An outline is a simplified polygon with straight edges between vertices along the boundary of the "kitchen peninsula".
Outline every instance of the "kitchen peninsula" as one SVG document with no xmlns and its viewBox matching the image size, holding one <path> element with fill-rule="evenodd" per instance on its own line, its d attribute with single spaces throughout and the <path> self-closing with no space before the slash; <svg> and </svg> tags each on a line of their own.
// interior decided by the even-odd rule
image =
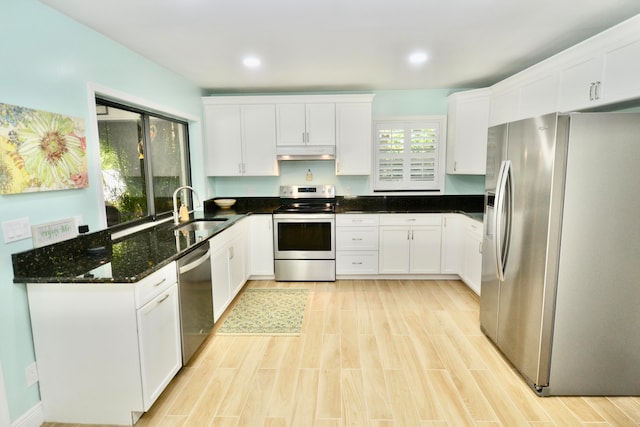
<svg viewBox="0 0 640 427">
<path fill-rule="evenodd" d="M 83 235 L 71 240 L 13 255 L 15 283 L 27 283 L 42 396 L 47 421 L 104 424 L 133 424 L 154 402 L 181 367 L 178 304 L 178 290 L 176 260 L 206 242 L 211 242 L 213 273 L 214 315 L 217 320 L 250 276 L 257 273 L 250 265 L 257 235 L 248 225 L 259 219 L 271 224 L 271 214 L 279 202 L 279 198 L 239 198 L 232 209 L 218 209 L 213 200 L 204 201 L 204 211 L 192 219 L 219 219 L 212 229 L 184 232 L 169 221 L 112 241 L 108 230 Z M 484 196 L 469 196 L 369 196 L 336 198 L 336 214 L 343 218 L 420 215 L 439 219 L 470 216 L 477 224 Z M 237 255 L 246 269 L 234 283 L 228 275 L 232 268 L 215 269 L 217 257 L 225 262 Z M 242 230 L 238 250 L 224 251 L 225 237 L 236 233 L 232 230 Z M 226 280 L 225 299 L 216 294 L 216 284 Z M 442 227 L 444 242 L 453 240 L 445 234 L 456 222 L 451 221 L 448 228 Z M 443 251 L 443 259 L 452 251 L 459 252 L 462 246 L 455 244 L 449 252 Z M 269 231 L 261 234 L 269 247 L 272 237 Z M 102 404 L 106 399 L 112 403 L 106 407 Z M 350 257 L 359 253 L 352 252 L 345 255 Z M 373 237 L 377 242 L 377 227 Z M 453 234 L 456 240 L 462 232 Z M 261 251 L 258 258 L 266 258 Z"/>
</svg>

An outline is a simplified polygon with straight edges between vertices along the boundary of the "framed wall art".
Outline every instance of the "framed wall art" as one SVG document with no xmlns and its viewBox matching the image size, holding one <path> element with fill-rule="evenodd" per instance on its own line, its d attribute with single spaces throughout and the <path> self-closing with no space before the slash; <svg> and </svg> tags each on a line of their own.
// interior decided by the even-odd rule
<svg viewBox="0 0 640 427">
<path fill-rule="evenodd" d="M 87 188 L 88 184 L 85 126 L 84 119 L 7 104 L 0 103 L 0 194 L 12 194 L 30 192 Z"/>
</svg>

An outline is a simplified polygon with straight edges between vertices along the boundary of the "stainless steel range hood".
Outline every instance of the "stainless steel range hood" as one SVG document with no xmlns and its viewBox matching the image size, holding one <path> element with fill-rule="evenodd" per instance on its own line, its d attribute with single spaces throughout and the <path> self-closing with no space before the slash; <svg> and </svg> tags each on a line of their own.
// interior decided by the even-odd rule
<svg viewBox="0 0 640 427">
<path fill-rule="evenodd" d="M 335 160 L 335 146 L 329 145 L 307 145 L 305 146 L 278 146 L 276 150 L 278 160 Z"/>
</svg>

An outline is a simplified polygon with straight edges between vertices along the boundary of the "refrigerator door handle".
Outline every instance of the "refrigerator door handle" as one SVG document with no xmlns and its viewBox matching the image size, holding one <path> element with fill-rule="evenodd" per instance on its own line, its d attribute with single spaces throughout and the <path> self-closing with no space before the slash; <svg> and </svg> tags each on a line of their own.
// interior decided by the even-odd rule
<svg viewBox="0 0 640 427">
<path fill-rule="evenodd" d="M 505 276 L 506 264 L 508 257 L 510 237 L 511 223 L 512 204 L 513 196 L 512 192 L 513 186 L 511 180 L 511 161 L 505 159 L 501 164 L 498 176 L 497 185 L 494 221 L 496 269 L 498 279 L 504 282 Z"/>
</svg>

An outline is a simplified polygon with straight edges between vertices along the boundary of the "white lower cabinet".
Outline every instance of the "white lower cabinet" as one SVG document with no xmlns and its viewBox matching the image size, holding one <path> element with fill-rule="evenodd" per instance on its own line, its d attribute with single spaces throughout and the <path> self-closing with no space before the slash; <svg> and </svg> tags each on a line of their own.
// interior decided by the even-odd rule
<svg viewBox="0 0 640 427">
<path fill-rule="evenodd" d="M 144 406 L 144 410 L 148 411 L 181 366 L 181 340 L 180 331 L 173 326 L 180 323 L 178 292 L 178 285 L 172 285 L 167 291 L 161 293 L 137 311 L 141 374 Z"/>
<path fill-rule="evenodd" d="M 182 365 L 176 267 L 174 262 L 136 283 L 27 283 L 33 338 L 37 362 L 44 421 L 77 424 L 101 424 L 132 425 L 153 403 Z"/>
<path fill-rule="evenodd" d="M 273 218 L 271 214 L 257 214 L 249 216 L 250 224 L 249 242 L 250 276 L 274 276 L 274 261 L 273 238 Z"/>
<path fill-rule="evenodd" d="M 379 241 L 380 245 L 379 254 L 379 274 L 439 274 L 441 270 L 441 214 L 384 214 L 380 216 Z"/>
<path fill-rule="evenodd" d="M 336 216 L 336 274 L 341 275 L 363 275 L 378 274 L 378 215 L 372 214 L 340 214 Z"/>
<path fill-rule="evenodd" d="M 218 320 L 246 282 L 248 276 L 247 261 L 247 248 L 248 226 L 247 220 L 243 219 L 210 240 L 212 255 L 211 261 L 212 269 L 212 282 L 214 321 Z"/>
<path fill-rule="evenodd" d="M 462 225 L 462 215 L 455 213 L 442 214 L 442 236 L 441 259 L 441 274 L 458 274 L 460 270 L 460 261 L 461 257 L 460 253 L 461 249 L 460 242 L 460 237 Z"/>
<path fill-rule="evenodd" d="M 461 236 L 461 252 L 462 260 L 459 274 L 462 279 L 476 294 L 480 295 L 482 267 L 482 223 L 466 217 L 464 217 L 464 223 Z"/>
</svg>

